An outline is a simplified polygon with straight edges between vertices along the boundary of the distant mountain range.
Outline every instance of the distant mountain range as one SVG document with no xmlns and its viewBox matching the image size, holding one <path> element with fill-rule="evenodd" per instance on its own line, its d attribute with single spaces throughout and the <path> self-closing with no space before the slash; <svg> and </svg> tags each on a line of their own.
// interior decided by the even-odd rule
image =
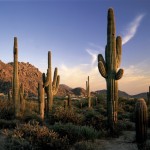
<svg viewBox="0 0 150 150">
<path fill-rule="evenodd" d="M 30 96 L 37 96 L 38 92 L 37 90 L 38 82 L 42 80 L 42 74 L 39 70 L 39 69 L 29 63 L 20 62 L 19 65 L 19 75 L 20 83 L 23 83 L 24 85 L 25 90 L 28 94 Z M 12 83 L 12 79 L 13 67 L 13 63 L 7 63 L 7 64 L 1 61 L 0 62 L 0 93 L 2 93 L 7 94 L 10 89 L 11 89 Z M 65 96 L 70 93 L 71 94 L 75 96 L 85 96 L 86 94 L 86 90 L 83 88 L 82 87 L 72 88 L 64 84 L 60 84 L 57 96 Z M 147 97 L 146 93 L 142 93 L 135 95 L 130 95 L 125 92 L 121 91 L 119 91 L 119 97 L 130 98 L 141 98 L 139 97 L 147 98 Z M 101 94 L 105 95 L 106 94 L 106 90 L 101 90 L 92 92 L 91 91 L 92 95 Z"/>
</svg>

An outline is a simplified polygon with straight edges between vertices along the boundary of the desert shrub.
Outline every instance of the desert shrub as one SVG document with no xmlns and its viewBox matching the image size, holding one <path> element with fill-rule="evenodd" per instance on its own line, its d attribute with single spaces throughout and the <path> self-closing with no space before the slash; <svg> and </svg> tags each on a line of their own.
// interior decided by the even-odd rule
<svg viewBox="0 0 150 150">
<path fill-rule="evenodd" d="M 30 123 L 20 125 L 13 130 L 7 137 L 6 148 L 14 150 L 14 149 L 18 150 L 23 149 L 23 150 L 27 149 L 36 150 L 48 149 L 63 150 L 67 150 L 68 148 L 68 141 L 67 137 L 60 137 L 58 133 L 54 132 L 53 130 L 49 130 L 46 126 L 40 126 L 37 121 L 36 123 L 35 121 L 33 122 L 28 122 Z"/>
<path fill-rule="evenodd" d="M 30 122 L 28 121 L 34 121 L 32 120 L 39 122 L 41 125 L 43 121 L 41 119 L 38 114 L 34 112 L 30 112 L 29 110 L 29 112 L 25 111 L 25 112 L 21 118 L 20 117 L 21 121 L 22 121 L 26 123 Z"/>
<path fill-rule="evenodd" d="M 67 136 L 69 140 L 69 143 L 72 144 L 79 141 L 86 140 L 93 140 L 97 138 L 98 138 L 100 133 L 96 131 L 93 127 L 85 126 L 74 125 L 71 123 L 64 124 L 60 123 L 55 123 L 54 125 L 50 127 L 52 129 L 57 132 L 62 136 Z"/>
<path fill-rule="evenodd" d="M 49 118 L 49 122 L 50 124 L 54 124 L 56 122 L 60 122 L 65 123 L 72 122 L 74 124 L 81 124 L 82 120 L 82 116 L 76 113 L 72 110 L 64 110 L 64 108 L 60 107 L 58 108 L 56 108 L 55 111 L 50 114 Z"/>
<path fill-rule="evenodd" d="M 84 98 L 83 98 L 79 100 L 76 100 L 75 106 L 78 108 L 81 108 L 81 104 L 82 104 L 82 108 L 88 107 L 88 100 Z"/>
<path fill-rule="evenodd" d="M 10 120 L 0 119 L 0 126 L 1 130 L 3 128 L 10 128 L 8 129 L 12 128 L 15 128 L 16 126 L 19 122 L 18 120 Z"/>
<path fill-rule="evenodd" d="M 107 111 L 105 107 L 101 104 L 100 104 L 95 107 L 95 111 L 99 113 L 104 116 L 107 116 Z"/>
<path fill-rule="evenodd" d="M 128 121 L 120 121 L 119 119 L 118 123 L 117 127 L 118 125 L 118 127 L 121 131 L 125 130 L 129 131 L 130 129 L 131 131 L 135 130 L 135 123 Z"/>
<path fill-rule="evenodd" d="M 13 110 L 13 107 L 12 102 L 5 100 L 0 100 L 0 119 L 3 119 L 10 120 L 15 118 Z"/>
<path fill-rule="evenodd" d="M 7 139 L 7 143 L 5 144 L 5 148 L 11 150 L 33 150 L 32 147 L 32 146 L 28 141 L 23 138 L 13 137 Z"/>
<path fill-rule="evenodd" d="M 27 112 L 32 112 L 33 111 L 37 113 L 39 112 L 39 105 L 38 107 L 39 104 L 37 100 L 31 100 L 33 99 L 29 100 L 26 100 L 25 103 L 25 108 Z"/>
<path fill-rule="evenodd" d="M 85 117 L 84 124 L 90 126 L 92 126 L 94 129 L 104 131 L 102 130 L 106 129 L 107 125 L 107 121 L 106 117 L 105 117 L 102 115 L 98 113 L 93 110 L 90 110 L 85 113 Z"/>
</svg>

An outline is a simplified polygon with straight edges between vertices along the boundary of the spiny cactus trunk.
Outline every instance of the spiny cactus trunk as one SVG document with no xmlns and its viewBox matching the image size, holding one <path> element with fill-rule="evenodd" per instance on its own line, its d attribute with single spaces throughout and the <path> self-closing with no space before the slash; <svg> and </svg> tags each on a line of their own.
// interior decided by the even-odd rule
<svg viewBox="0 0 150 150">
<path fill-rule="evenodd" d="M 40 117 L 43 121 L 44 119 L 44 112 L 45 102 L 44 89 L 43 85 L 40 83 L 38 83 L 38 93 L 39 107 L 39 111 Z"/>
<path fill-rule="evenodd" d="M 108 15 L 107 20 L 108 20 L 107 29 L 107 44 L 105 50 L 105 61 L 101 54 L 98 55 L 98 68 L 101 75 L 106 79 L 107 87 L 107 105 L 108 123 L 109 129 L 113 132 L 114 129 L 117 122 L 117 118 L 118 100 L 118 80 L 122 78 L 123 74 L 123 69 L 119 69 L 118 71 L 118 67 L 120 66 L 121 60 L 122 46 L 121 48 L 122 42 L 121 38 L 119 35 L 116 39 L 116 33 L 115 24 L 114 13 L 112 8 L 111 7 L 108 11 Z"/>
<path fill-rule="evenodd" d="M 67 104 L 69 109 L 71 109 L 72 105 L 71 107 L 71 96 L 72 95 L 68 94 L 68 104 Z"/>
<path fill-rule="evenodd" d="M 47 88 L 47 114 L 52 108 L 53 101 L 52 103 L 53 100 L 52 91 L 52 83 L 51 85 L 52 81 L 52 71 L 51 58 L 51 53 L 49 50 L 48 55 L 48 65 L 49 79 L 49 84 Z"/>
<path fill-rule="evenodd" d="M 23 115 L 25 108 L 25 101 L 24 88 L 23 84 L 21 84 L 20 87 L 20 93 L 19 91 L 20 95 L 20 111 Z"/>
<path fill-rule="evenodd" d="M 20 107 L 19 92 L 19 84 L 18 69 L 18 48 L 17 39 L 15 36 L 14 41 L 14 49 L 13 53 L 14 57 L 13 70 L 13 95 L 14 109 L 14 113 L 16 117 L 19 117 L 20 113 Z"/>
<path fill-rule="evenodd" d="M 142 99 L 138 99 L 136 104 L 135 107 L 135 118 L 136 134 L 136 140 L 139 150 L 146 150 L 146 143 L 147 137 L 148 121 L 148 117 L 147 106 L 145 100 L 141 98 Z"/>
<path fill-rule="evenodd" d="M 149 108 L 150 102 L 150 85 L 149 87 L 149 92 L 147 92 L 147 104 Z"/>
<path fill-rule="evenodd" d="M 87 92 L 86 90 L 87 94 L 88 102 L 88 107 L 91 108 L 91 100 L 90 89 L 89 76 L 88 77 L 88 81 L 86 81 L 86 88 Z"/>
<path fill-rule="evenodd" d="M 114 129 L 115 125 L 117 122 L 117 110 L 116 106 L 117 108 L 118 93 L 117 88 L 117 84 L 116 80 L 112 79 L 107 79 L 107 105 L 108 121 L 108 125 L 112 125 L 110 127 L 112 131 Z"/>
</svg>

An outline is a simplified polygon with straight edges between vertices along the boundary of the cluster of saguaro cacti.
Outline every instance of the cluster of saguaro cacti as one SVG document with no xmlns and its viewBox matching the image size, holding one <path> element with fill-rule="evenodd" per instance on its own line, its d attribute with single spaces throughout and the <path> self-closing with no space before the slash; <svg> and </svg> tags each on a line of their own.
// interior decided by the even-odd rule
<svg viewBox="0 0 150 150">
<path fill-rule="evenodd" d="M 16 117 L 19 117 L 20 115 L 20 106 L 19 91 L 19 82 L 18 67 L 18 46 L 17 39 L 18 38 L 14 37 L 14 44 L 13 53 L 14 57 L 13 70 L 13 95 L 14 109 L 14 113 Z"/>
<path fill-rule="evenodd" d="M 149 88 L 149 92 L 147 92 L 147 103 L 149 107 L 150 104 L 150 85 Z"/>
<path fill-rule="evenodd" d="M 146 147 L 147 134 L 148 122 L 148 117 L 147 106 L 145 100 L 141 98 L 142 99 L 138 99 L 135 106 L 135 118 L 136 134 L 136 141 L 139 149 L 140 149 L 144 150 Z"/>
<path fill-rule="evenodd" d="M 58 70 L 59 69 L 55 68 L 53 78 L 53 82 L 52 79 L 52 71 L 51 56 L 51 51 L 49 51 L 48 54 L 48 64 L 47 75 L 46 77 L 43 73 L 43 82 L 44 84 L 46 80 L 46 82 L 45 91 L 47 95 L 47 101 L 46 103 L 48 104 L 44 105 L 48 107 L 45 109 L 47 113 L 47 114 L 52 110 L 53 102 L 53 97 L 57 92 L 59 87 L 60 77 L 58 74 Z"/>
<path fill-rule="evenodd" d="M 54 73 L 53 82 L 52 79 L 52 73 L 51 56 L 51 51 L 49 51 L 48 54 L 48 65 L 47 74 L 46 76 L 44 72 L 43 75 L 43 82 L 38 84 L 38 91 L 39 107 L 39 111 L 41 119 L 44 119 L 44 109 L 46 113 L 47 116 L 52 109 L 53 103 L 53 96 L 57 93 L 59 85 L 60 80 L 60 76 L 58 75 L 57 74 L 58 71 L 56 67 Z M 45 92 L 47 95 L 47 101 L 45 98 Z"/>
<path fill-rule="evenodd" d="M 98 68 L 101 75 L 106 79 L 107 87 L 107 106 L 108 122 L 109 128 L 112 132 L 114 128 L 116 123 L 117 123 L 117 118 L 118 100 L 118 80 L 122 78 L 123 74 L 123 69 L 119 69 L 118 71 L 118 67 L 119 67 L 121 62 L 122 48 L 122 40 L 120 36 L 119 35 L 116 39 L 116 33 L 115 24 L 114 13 L 112 8 L 109 8 L 108 12 L 107 21 L 108 19 L 107 30 L 107 44 L 105 48 L 105 61 L 101 54 L 98 55 Z"/>
<path fill-rule="evenodd" d="M 89 77 L 88 75 L 88 80 L 86 82 L 86 90 L 88 101 L 88 107 L 91 108 L 91 101 L 90 88 Z"/>
</svg>

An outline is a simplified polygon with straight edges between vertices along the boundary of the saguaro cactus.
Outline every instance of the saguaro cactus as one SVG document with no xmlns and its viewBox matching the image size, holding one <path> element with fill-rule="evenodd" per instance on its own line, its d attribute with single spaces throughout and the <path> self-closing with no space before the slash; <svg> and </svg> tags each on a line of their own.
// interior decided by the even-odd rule
<svg viewBox="0 0 150 150">
<path fill-rule="evenodd" d="M 42 80 L 43 78 L 43 82 L 42 83 L 38 83 L 38 93 L 39 107 L 39 113 L 42 120 L 44 120 L 45 110 L 47 113 L 46 109 L 47 107 L 46 103 L 47 105 L 47 101 L 45 101 L 45 91 L 46 91 L 49 84 L 50 79 L 49 76 L 49 72 L 47 68 L 47 77 L 46 79 L 45 74 L 44 72 L 42 76 L 43 76 Z"/>
<path fill-rule="evenodd" d="M 114 13 L 112 8 L 109 8 L 108 12 L 107 21 L 108 19 L 107 30 L 107 44 L 105 48 L 105 61 L 101 54 L 98 55 L 98 68 L 101 75 L 106 79 L 107 89 L 107 107 L 108 121 L 109 129 L 112 130 L 113 130 L 115 125 L 117 122 L 117 118 L 118 100 L 118 80 L 122 78 L 123 74 L 123 69 L 119 69 L 118 71 L 118 67 L 119 67 L 121 62 L 122 48 L 122 40 L 120 36 L 119 35 L 116 39 L 116 33 L 115 24 Z"/>
<path fill-rule="evenodd" d="M 51 56 L 51 51 L 49 51 L 48 54 L 48 64 L 47 77 L 44 77 L 46 78 L 44 79 L 49 78 L 49 80 L 46 92 L 47 92 L 47 110 L 46 108 L 47 112 L 48 112 L 52 110 L 53 102 L 53 96 L 57 93 L 59 85 L 60 80 L 60 76 L 56 74 L 58 74 L 58 70 L 56 67 L 54 71 L 53 82 L 52 79 L 52 71 Z"/>
<path fill-rule="evenodd" d="M 39 107 L 39 113 L 42 120 L 44 120 L 44 113 L 45 101 L 44 88 L 42 83 L 38 83 L 38 93 Z"/>
<path fill-rule="evenodd" d="M 145 100 L 141 98 L 142 99 L 138 99 L 135 106 L 135 118 L 136 134 L 136 141 L 139 149 L 146 150 L 146 144 L 147 136 L 148 120 L 147 106 Z"/>
<path fill-rule="evenodd" d="M 71 105 L 72 107 L 71 102 L 71 96 L 72 95 L 68 94 L 67 104 L 69 109 L 71 109 Z"/>
<path fill-rule="evenodd" d="M 19 84 L 18 69 L 18 50 L 17 37 L 14 37 L 14 44 L 13 53 L 14 57 L 13 70 L 13 95 L 14 109 L 14 113 L 16 117 L 19 117 L 20 113 L 20 106 L 19 91 Z"/>
<path fill-rule="evenodd" d="M 88 101 L 88 107 L 91 108 L 91 101 L 90 88 L 89 79 L 89 75 L 88 77 L 88 81 L 86 81 L 86 89 Z"/>
<path fill-rule="evenodd" d="M 147 98 L 148 102 L 147 100 L 148 107 L 150 104 L 150 85 L 149 88 L 149 92 L 147 92 Z"/>
</svg>

